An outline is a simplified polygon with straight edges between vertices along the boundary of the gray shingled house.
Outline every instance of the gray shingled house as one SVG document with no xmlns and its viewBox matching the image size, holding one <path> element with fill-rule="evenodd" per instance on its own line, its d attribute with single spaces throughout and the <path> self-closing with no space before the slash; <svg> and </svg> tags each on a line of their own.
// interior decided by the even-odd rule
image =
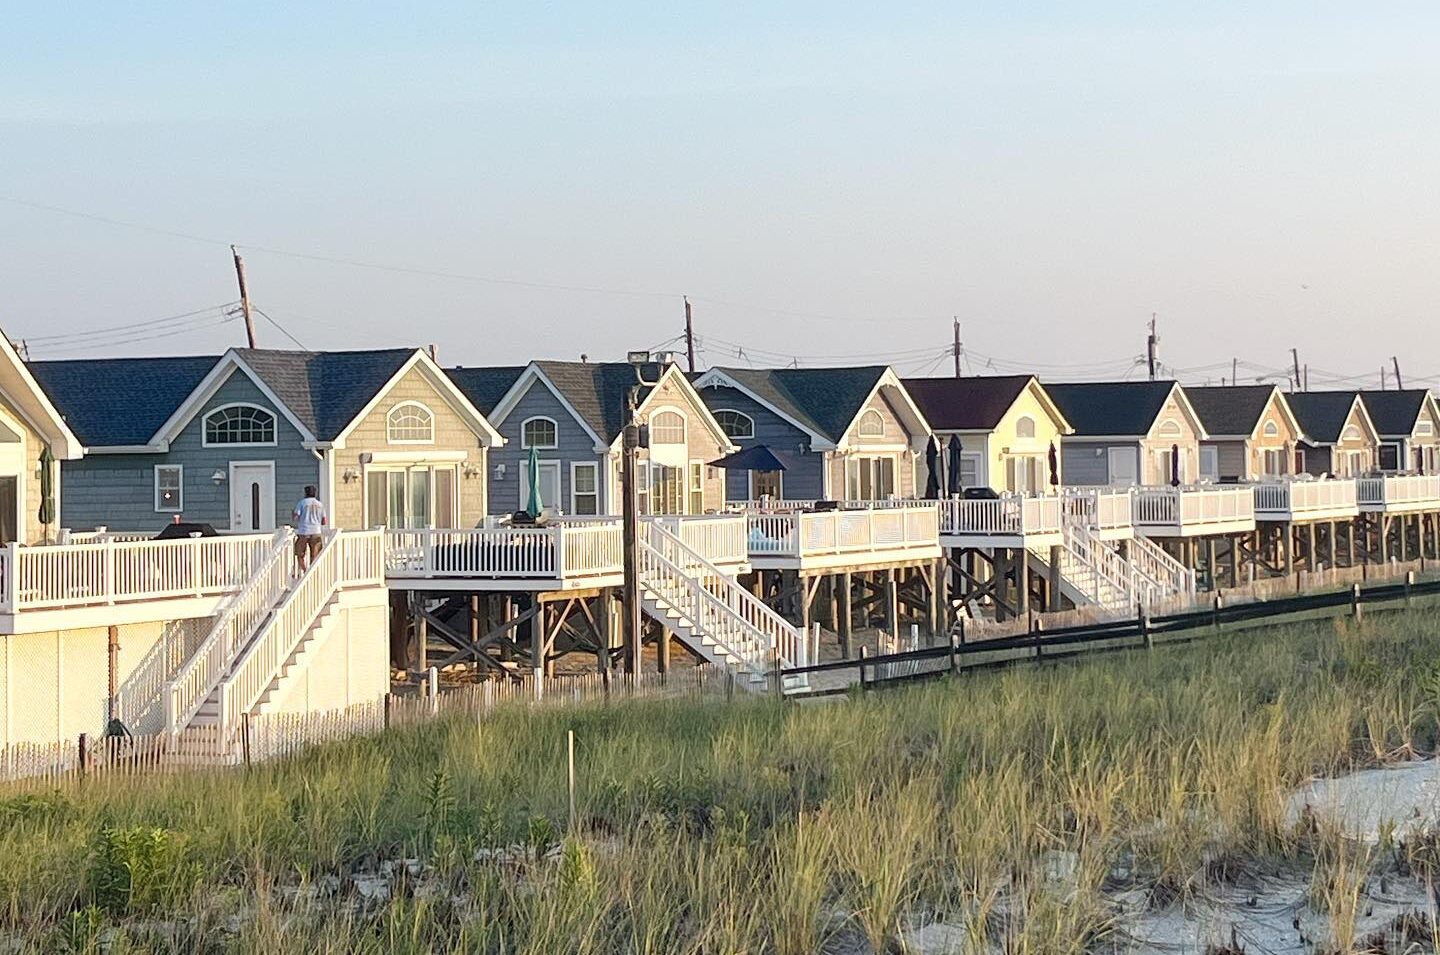
<svg viewBox="0 0 1440 955">
<path fill-rule="evenodd" d="M 1361 391 L 1361 398 L 1379 436 L 1377 468 L 1389 472 L 1416 472 L 1428 474 L 1440 473 L 1440 407 L 1433 393 L 1426 389 L 1405 389 L 1401 390 Z"/>
<path fill-rule="evenodd" d="M 1375 468 L 1379 438 L 1374 424 L 1359 392 L 1351 391 L 1329 391 L 1325 392 L 1296 392 L 1288 395 L 1287 400 L 1305 436 L 1297 453 L 1298 470 L 1318 476 L 1328 475 L 1344 478 L 1361 476 Z"/>
<path fill-rule="evenodd" d="M 732 471 L 727 478 L 727 495 L 730 501 L 755 500 L 763 494 L 784 499 L 878 500 L 915 497 L 917 464 L 930 438 L 929 426 L 893 370 L 885 366 L 856 367 L 763 369 L 713 368 L 695 377 L 696 388 L 731 440 L 743 448 L 766 446 L 786 468 L 779 472 Z"/>
<path fill-rule="evenodd" d="M 1260 385 L 1209 387 L 1185 387 L 1184 392 L 1200 418 L 1208 435 L 1200 444 L 1200 477 L 1206 481 L 1232 483 L 1278 478 L 1295 473 L 1295 451 L 1303 435 L 1283 392 L 1272 384 Z"/>
<path fill-rule="evenodd" d="M 1199 480 L 1199 447 L 1207 433 L 1180 385 L 1173 381 L 1067 383 L 1044 386 L 1074 431 L 1062 439 L 1062 467 L 1067 485 L 1162 486 L 1171 484 L 1177 475 L 1181 484 L 1193 484 Z"/>
<path fill-rule="evenodd" d="M 503 435 L 505 445 L 492 451 L 489 508 L 492 514 L 509 514 L 526 506 L 530 450 L 535 449 L 539 460 L 541 499 L 546 509 L 566 515 L 619 514 L 621 507 L 619 484 L 620 446 L 628 391 L 639 384 L 638 418 L 649 426 L 650 448 L 642 450 L 639 478 L 641 511 L 650 514 L 700 514 L 720 510 L 724 504 L 724 471 L 711 464 L 736 449 L 680 370 L 673 364 L 609 362 L 535 361 L 524 367 L 450 368 L 447 374 Z"/>
<path fill-rule="evenodd" d="M 484 517 L 486 454 L 499 437 L 427 355 L 419 349 L 321 352 L 233 349 L 218 357 L 104 359 L 31 363 L 32 372 L 88 450 L 83 459 L 62 464 L 65 525 L 79 530 L 103 525 L 117 531 L 154 531 L 175 518 L 211 524 L 221 531 L 264 532 L 288 522 L 305 484 L 316 484 L 336 526 L 470 526 Z"/>
</svg>

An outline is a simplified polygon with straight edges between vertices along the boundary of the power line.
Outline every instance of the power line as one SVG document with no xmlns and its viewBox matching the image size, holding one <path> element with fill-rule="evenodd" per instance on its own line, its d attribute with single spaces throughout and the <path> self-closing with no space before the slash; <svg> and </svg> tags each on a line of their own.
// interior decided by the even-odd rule
<svg viewBox="0 0 1440 955">
<path fill-rule="evenodd" d="M 252 304 L 252 309 L 264 318 L 302 351 L 311 351 L 283 326 L 266 312 L 265 310 Z"/>
<path fill-rule="evenodd" d="M 33 344 L 38 343 L 47 345 L 71 341 L 78 341 L 100 337 L 110 337 L 127 332 L 155 328 L 160 326 L 183 325 L 199 316 L 207 316 L 212 313 L 223 312 L 237 304 L 232 301 L 166 317 L 106 327 L 53 335 L 35 336 L 27 336 L 26 341 Z"/>
</svg>

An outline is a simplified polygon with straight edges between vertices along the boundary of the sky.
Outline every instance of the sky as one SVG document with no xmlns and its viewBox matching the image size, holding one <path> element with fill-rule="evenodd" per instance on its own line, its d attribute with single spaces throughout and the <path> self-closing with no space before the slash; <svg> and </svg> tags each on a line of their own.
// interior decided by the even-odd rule
<svg viewBox="0 0 1440 955">
<path fill-rule="evenodd" d="M 220 307 L 237 298 L 229 243 L 244 255 L 261 346 L 321 349 L 436 344 L 443 364 L 516 364 L 535 358 L 609 358 L 674 341 L 690 296 L 703 365 L 893 363 L 903 374 L 949 373 L 953 318 L 961 323 L 966 373 L 1033 371 L 1053 381 L 1141 375 L 1146 323 L 1157 315 L 1160 361 L 1184 380 L 1220 382 L 1238 358 L 1243 382 L 1284 369 L 1296 347 L 1312 385 L 1377 384 L 1394 356 L 1409 382 L 1440 383 L 1440 243 L 1440 7 L 1432 3 L 926 3 L 272 3 L 242 5 L 71 3 L 10 10 L 0 44 L 0 328 L 37 358 L 213 353 L 244 342 L 243 326 Z"/>
</svg>

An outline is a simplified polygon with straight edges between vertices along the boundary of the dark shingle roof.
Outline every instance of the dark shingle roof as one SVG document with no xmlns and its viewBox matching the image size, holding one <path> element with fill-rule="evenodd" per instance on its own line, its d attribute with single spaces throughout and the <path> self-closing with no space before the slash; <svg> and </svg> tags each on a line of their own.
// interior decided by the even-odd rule
<svg viewBox="0 0 1440 955">
<path fill-rule="evenodd" d="M 1413 431 L 1422 409 L 1428 392 L 1422 388 L 1402 390 L 1361 391 L 1361 398 L 1378 432 L 1383 436 L 1392 437 L 1409 436 Z"/>
<path fill-rule="evenodd" d="M 1277 390 L 1273 384 L 1217 387 L 1185 387 L 1185 393 L 1207 432 L 1213 436 L 1248 436 L 1254 432 L 1271 398 Z"/>
<path fill-rule="evenodd" d="M 1045 384 L 1046 390 L 1079 436 L 1140 436 L 1148 433 L 1175 385 L 1174 381 L 1144 381 L 1140 382 L 1105 382 L 1058 384 Z"/>
<path fill-rule="evenodd" d="M 315 436 L 320 441 L 333 440 L 415 353 L 415 349 L 398 348 L 382 350 L 311 352 L 257 349 L 237 349 L 236 353 Z"/>
<path fill-rule="evenodd" d="M 489 415 L 523 372 L 526 366 L 472 368 L 458 367 L 445 370 L 448 376 L 482 414 Z"/>
<path fill-rule="evenodd" d="M 992 430 L 1033 379 L 1028 375 L 1009 376 L 913 378 L 904 380 L 903 385 L 933 429 L 940 430 Z"/>
<path fill-rule="evenodd" d="M 884 365 L 841 368 L 752 369 L 716 368 L 748 391 L 812 431 L 838 444 L 887 369 Z"/>
<path fill-rule="evenodd" d="M 1352 391 L 1329 391 L 1325 392 L 1298 392 L 1287 395 L 1287 399 L 1302 431 L 1311 442 L 1324 444 L 1333 443 L 1338 441 L 1357 393 Z"/>
<path fill-rule="evenodd" d="M 93 359 L 30 362 L 27 366 L 78 439 L 88 447 L 140 445 L 147 443 L 215 365 L 217 356 Z"/>
<path fill-rule="evenodd" d="M 625 362 L 605 362 L 599 363 L 556 361 L 534 362 L 588 425 L 608 444 L 619 436 L 624 425 L 624 410 L 627 391 L 637 383 L 636 366 Z M 650 363 L 638 366 L 645 381 L 657 381 L 668 366 Z M 639 401 L 644 401 L 651 389 L 642 387 L 639 394 Z"/>
</svg>

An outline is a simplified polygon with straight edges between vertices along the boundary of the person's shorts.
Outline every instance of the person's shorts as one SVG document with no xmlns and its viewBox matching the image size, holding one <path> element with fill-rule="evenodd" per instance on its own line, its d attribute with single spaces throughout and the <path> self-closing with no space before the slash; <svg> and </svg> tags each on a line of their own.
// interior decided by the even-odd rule
<svg viewBox="0 0 1440 955">
<path fill-rule="evenodd" d="M 293 551 L 298 558 L 307 554 L 312 558 L 318 555 L 322 545 L 322 535 L 317 534 L 313 535 L 296 535 Z"/>
</svg>

